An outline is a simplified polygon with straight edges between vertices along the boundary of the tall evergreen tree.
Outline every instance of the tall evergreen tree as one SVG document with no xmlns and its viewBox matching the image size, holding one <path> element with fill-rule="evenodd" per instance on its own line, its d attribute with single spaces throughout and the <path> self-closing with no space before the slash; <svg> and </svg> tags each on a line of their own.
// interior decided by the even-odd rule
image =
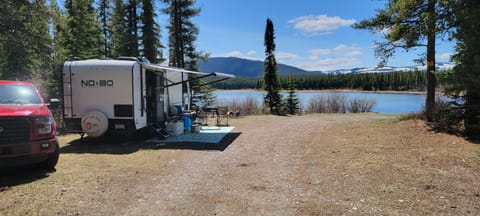
<svg viewBox="0 0 480 216">
<path fill-rule="evenodd" d="M 52 42 L 52 47 L 53 51 L 52 58 L 52 63 L 50 71 L 52 72 L 49 84 L 49 96 L 56 98 L 61 98 L 62 78 L 61 79 L 62 74 L 63 64 L 65 60 L 66 54 L 66 50 L 61 45 L 64 37 L 62 33 L 66 28 L 66 18 L 59 7 L 56 1 L 50 1 L 50 6 L 49 8 L 51 16 L 50 25 L 51 33 L 53 41 Z"/>
<path fill-rule="evenodd" d="M 274 40 L 275 38 L 273 22 L 268 18 L 266 24 L 265 36 L 264 37 L 265 53 L 266 57 L 264 61 L 264 78 L 265 84 L 264 88 L 267 93 L 265 97 L 265 103 L 269 108 L 270 112 L 274 114 L 280 114 L 281 110 L 282 101 L 280 93 L 280 84 L 277 70 L 277 63 L 275 57 L 275 44 Z"/>
<path fill-rule="evenodd" d="M 198 71 L 198 58 L 206 58 L 206 56 L 196 50 L 195 42 L 199 33 L 199 30 L 191 20 L 192 17 L 197 16 L 202 9 L 194 7 L 196 0 L 162 0 L 169 6 L 163 10 L 169 17 L 169 24 L 167 28 L 169 31 L 169 42 L 168 46 L 169 52 L 169 65 L 174 67 L 183 68 L 189 70 Z M 212 88 L 202 88 L 202 84 L 197 80 L 190 83 L 191 87 L 197 90 L 199 94 L 204 94 L 203 90 L 208 90 Z M 186 91 L 186 85 L 183 85 L 183 90 Z"/>
<path fill-rule="evenodd" d="M 13 1 L 8 1 L 0 5 L 1 10 L 0 17 L 0 54 L 3 58 L 0 58 L 0 74 L 2 79 L 14 79 L 23 78 L 28 72 L 31 64 L 29 56 L 31 52 L 28 46 L 28 41 L 31 40 L 29 33 L 30 31 L 25 23 L 32 22 L 29 19 L 29 15 L 32 9 L 30 3 L 26 3 L 12 0 Z"/>
<path fill-rule="evenodd" d="M 138 12 L 139 2 L 141 0 L 128 0 L 128 4 L 125 5 L 126 12 L 127 16 L 127 28 L 128 26 L 127 33 L 128 31 L 127 38 L 128 38 L 127 43 L 129 50 L 128 48 L 129 53 L 127 53 L 127 56 L 131 56 L 138 57 L 139 55 L 139 43 L 140 39 L 138 34 L 139 32 L 140 17 Z"/>
<path fill-rule="evenodd" d="M 100 26 L 103 37 L 103 41 L 102 45 L 103 49 L 103 56 L 107 58 L 112 56 L 112 24 L 111 19 L 112 21 L 113 5 L 113 1 L 111 0 L 99 0 L 99 6 L 98 6 Z"/>
<path fill-rule="evenodd" d="M 153 63 L 160 63 L 164 60 L 162 54 L 161 50 L 163 47 L 160 41 L 160 27 L 155 21 L 156 13 L 155 15 L 154 9 L 153 0 L 142 0 L 143 4 L 142 12 L 142 24 L 143 22 L 142 31 L 142 39 L 143 55 L 147 58 Z"/>
<path fill-rule="evenodd" d="M 113 46 L 112 53 L 112 57 L 124 56 L 128 56 L 128 39 L 127 35 L 129 34 L 128 30 L 127 19 L 126 20 L 127 14 L 125 8 L 125 3 L 123 3 L 123 0 L 114 0 L 114 5 L 112 17 L 112 48 Z"/>
<path fill-rule="evenodd" d="M 2 57 L 0 61 L 0 78 L 5 79 L 36 80 L 43 81 L 49 71 L 48 68 L 52 51 L 51 46 L 51 38 L 48 30 L 49 12 L 45 0 L 27 1 L 18 1 L 8 0 L 1 3 L 0 6 L 0 54 Z"/>
<path fill-rule="evenodd" d="M 164 12 L 170 16 L 169 24 L 167 27 L 169 31 L 169 65 L 171 66 L 193 70 L 198 70 L 197 60 L 203 55 L 195 50 L 195 44 L 199 31 L 195 24 L 191 22 L 191 18 L 198 15 L 202 9 L 194 7 L 196 0 L 164 0 L 164 2 L 168 4 L 168 7 L 164 9 Z"/>
<path fill-rule="evenodd" d="M 407 49 L 406 50 L 416 47 L 426 47 L 426 52 L 427 68 L 426 72 L 427 82 L 426 111 L 426 117 L 427 121 L 432 121 L 432 113 L 435 103 L 435 98 L 436 78 L 434 73 L 435 69 L 435 43 L 437 35 L 441 35 L 449 31 L 448 21 L 452 15 L 451 7 L 448 5 L 451 1 L 431 0 L 404 0 L 400 1 L 394 0 L 388 0 L 386 7 L 377 11 L 377 15 L 373 18 L 368 20 L 364 20 L 354 25 L 355 28 L 363 29 L 367 29 L 376 34 L 382 33 L 387 42 L 377 43 L 376 51 L 376 55 L 382 59 L 382 62 L 386 62 L 389 58 L 393 56 L 397 48 Z"/>
<path fill-rule="evenodd" d="M 113 12 L 111 20 L 112 26 L 112 33 L 113 57 L 126 56 L 138 57 L 143 56 L 150 60 L 153 63 L 159 63 L 164 61 L 162 51 L 163 46 L 160 41 L 160 26 L 155 21 L 156 16 L 153 0 L 130 0 L 126 1 L 120 0 L 114 0 Z"/>
<path fill-rule="evenodd" d="M 64 40 L 62 44 L 66 51 L 66 55 L 70 58 L 80 58 L 84 59 L 93 58 L 98 58 L 102 56 L 102 36 L 99 23 L 96 18 L 96 12 L 93 6 L 94 0 L 65 0 L 64 6 L 65 6 L 67 13 L 67 25 L 63 32 Z"/>
<path fill-rule="evenodd" d="M 31 33 L 38 34 L 38 38 L 34 41 L 29 42 L 33 48 L 33 52 L 30 58 L 32 59 L 32 63 L 30 79 L 35 83 L 42 92 L 47 92 L 52 72 L 51 67 L 54 63 L 52 58 L 54 50 L 52 48 L 52 39 L 50 33 L 49 27 L 49 23 L 51 15 L 48 6 L 47 8 L 46 0 L 37 0 L 32 2 L 33 9 L 31 14 L 32 18 L 31 25 Z"/>
<path fill-rule="evenodd" d="M 454 57 L 456 64 L 453 72 L 450 77 L 449 84 L 446 89 L 448 94 L 465 99 L 464 100 L 465 115 L 464 119 L 465 131 L 467 135 L 478 138 L 480 137 L 480 40 L 480 25 L 478 21 L 480 18 L 480 2 L 476 0 L 460 0 L 455 8 L 456 16 L 457 31 L 454 35 L 458 42 L 456 47 L 457 53 Z"/>
<path fill-rule="evenodd" d="M 297 114 L 297 113 L 299 109 L 299 99 L 296 94 L 294 79 L 291 77 L 290 77 L 288 82 L 288 86 L 289 92 L 288 90 L 287 104 L 287 108 L 288 114 Z"/>
</svg>

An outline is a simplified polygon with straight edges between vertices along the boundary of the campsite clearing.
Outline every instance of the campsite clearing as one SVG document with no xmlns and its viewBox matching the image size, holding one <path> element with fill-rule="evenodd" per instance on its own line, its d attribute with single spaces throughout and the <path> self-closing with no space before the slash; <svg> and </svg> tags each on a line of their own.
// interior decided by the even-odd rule
<svg viewBox="0 0 480 216">
<path fill-rule="evenodd" d="M 398 116 L 377 114 L 352 114 L 324 115 L 311 115 L 286 117 L 276 116 L 251 116 L 230 121 L 235 128 L 223 142 L 223 148 L 212 148 L 211 144 L 182 145 L 178 149 L 173 145 L 163 148 L 143 141 L 105 140 L 79 140 L 77 135 L 60 136 L 61 154 L 56 172 L 46 173 L 29 168 L 3 170 L 0 179 L 0 215 L 313 215 L 330 214 L 361 215 L 432 214 L 455 215 L 480 215 L 480 145 L 456 136 L 431 132 L 423 121 L 415 120 L 398 121 Z"/>
</svg>

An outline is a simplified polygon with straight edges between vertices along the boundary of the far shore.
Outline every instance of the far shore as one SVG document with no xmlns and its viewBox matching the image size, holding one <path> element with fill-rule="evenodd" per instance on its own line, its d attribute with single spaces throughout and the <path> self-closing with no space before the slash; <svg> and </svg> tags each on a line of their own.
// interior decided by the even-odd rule
<svg viewBox="0 0 480 216">
<path fill-rule="evenodd" d="M 374 91 L 370 91 L 355 89 L 326 89 L 322 90 L 296 90 L 296 92 L 362 92 L 369 93 L 390 94 L 426 94 L 426 92 L 424 91 L 400 91 L 386 90 Z M 214 91 L 219 92 L 254 92 L 265 91 L 262 89 L 217 89 Z M 282 92 L 288 92 L 288 90 L 282 90 Z"/>
</svg>

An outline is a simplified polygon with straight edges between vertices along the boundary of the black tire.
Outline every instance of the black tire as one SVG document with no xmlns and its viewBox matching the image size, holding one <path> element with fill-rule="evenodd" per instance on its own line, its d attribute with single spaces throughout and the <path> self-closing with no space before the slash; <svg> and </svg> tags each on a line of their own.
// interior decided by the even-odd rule
<svg viewBox="0 0 480 216">
<path fill-rule="evenodd" d="M 55 151 L 47 156 L 47 159 L 39 164 L 40 167 L 44 169 L 50 170 L 54 170 L 56 165 L 58 161 L 60 152 L 59 147 L 58 141 L 56 141 L 55 145 Z"/>
</svg>

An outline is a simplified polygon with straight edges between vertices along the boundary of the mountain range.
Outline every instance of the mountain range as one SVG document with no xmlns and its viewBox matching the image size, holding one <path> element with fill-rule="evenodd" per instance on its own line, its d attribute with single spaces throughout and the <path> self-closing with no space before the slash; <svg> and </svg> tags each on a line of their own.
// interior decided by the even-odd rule
<svg viewBox="0 0 480 216">
<path fill-rule="evenodd" d="M 241 58 L 231 57 L 212 57 L 205 61 L 200 61 L 199 65 L 200 71 L 205 72 L 219 72 L 232 74 L 241 77 L 262 77 L 264 72 L 263 71 L 263 61 L 245 59 Z M 314 73 L 295 67 L 283 64 L 278 64 L 278 71 L 281 76 L 298 75 L 310 75 Z"/>
<path fill-rule="evenodd" d="M 257 78 L 263 76 L 263 61 L 246 59 L 234 57 L 212 57 L 205 61 L 200 61 L 199 64 L 200 71 L 205 72 L 219 72 L 232 74 L 239 77 L 246 77 Z M 348 69 L 343 69 L 327 71 L 310 71 L 284 64 L 278 64 L 278 69 L 280 76 L 287 76 L 294 75 L 298 76 L 317 75 L 337 74 L 360 73 L 376 73 L 402 71 L 425 70 L 427 66 L 414 66 L 396 67 L 388 66 L 380 68 L 376 67 L 360 67 Z M 448 70 L 453 68 L 454 64 L 446 62 L 447 63 L 437 63 L 436 66 L 437 70 Z"/>
</svg>

